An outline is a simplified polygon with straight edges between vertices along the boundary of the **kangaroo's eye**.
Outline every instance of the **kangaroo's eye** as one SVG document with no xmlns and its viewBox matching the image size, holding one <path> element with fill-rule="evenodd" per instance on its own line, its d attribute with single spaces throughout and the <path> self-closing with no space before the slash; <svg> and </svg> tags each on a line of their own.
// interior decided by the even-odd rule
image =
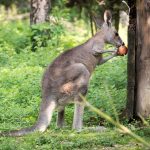
<svg viewBox="0 0 150 150">
<path fill-rule="evenodd" d="M 115 36 L 119 36 L 120 35 L 116 32 L 115 31 Z"/>
</svg>

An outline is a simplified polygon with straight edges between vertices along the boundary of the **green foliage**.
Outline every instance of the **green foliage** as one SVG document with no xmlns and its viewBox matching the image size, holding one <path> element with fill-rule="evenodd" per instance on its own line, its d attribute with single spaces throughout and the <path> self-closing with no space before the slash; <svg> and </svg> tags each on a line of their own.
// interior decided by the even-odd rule
<svg viewBox="0 0 150 150">
<path fill-rule="evenodd" d="M 6 51 L 10 53 L 14 53 L 14 51 L 17 53 L 19 53 L 28 49 L 30 49 L 31 45 L 31 37 L 34 42 L 33 47 L 33 49 L 43 48 L 42 47 L 54 46 L 58 45 L 59 39 L 59 35 L 61 35 L 64 31 L 64 30 L 61 24 L 53 24 L 47 23 L 43 24 L 33 25 L 31 29 L 30 28 L 30 27 L 26 20 L 25 22 L 17 21 L 18 22 L 8 23 L 7 22 L 1 25 L 0 30 L 0 52 L 5 50 Z M 6 59 L 4 58 L 2 57 L 2 59 Z M 2 55 L 4 55 L 3 53 Z"/>
<path fill-rule="evenodd" d="M 63 29 L 61 25 L 60 24 L 44 23 L 42 24 L 36 24 L 31 26 L 31 39 L 33 44 L 32 45 L 32 51 L 36 51 L 38 48 L 43 47 L 47 47 L 48 45 L 55 46 L 58 44 L 59 38 L 59 34 L 60 36 L 63 32 Z"/>
<path fill-rule="evenodd" d="M 28 25 L 25 21 L 23 26 L 23 22 L 19 21 L 18 22 L 14 22 L 6 23 L 8 22 L 1 24 L 0 29 L 0 52 L 2 53 L 4 51 L 7 53 L 14 53 L 14 51 L 18 53 L 21 51 L 22 51 L 30 45 L 30 40 L 29 35 L 30 37 L 30 32 L 29 23 Z M 3 60 L 3 57 L 2 58 Z"/>
<path fill-rule="evenodd" d="M 64 129 L 62 130 L 53 130 L 51 129 L 41 135 L 42 134 L 36 133 L 24 137 L 16 138 L 0 138 L 0 141 L 1 145 L 0 150 L 27 150 L 34 150 L 32 149 L 40 150 L 44 149 L 45 150 L 53 149 L 56 150 L 79 150 L 77 149 L 86 150 L 96 149 L 95 150 L 105 149 L 120 150 L 120 149 L 125 150 L 142 150 L 145 148 L 140 144 L 135 141 L 135 140 L 131 139 L 128 135 L 124 135 L 119 133 L 115 130 L 108 130 L 104 132 L 98 133 L 88 133 L 84 132 L 82 133 L 78 133 Z M 143 135 L 144 134 L 150 130 L 145 130 L 147 131 L 143 131 Z M 149 137 L 147 134 L 146 138 L 149 139 Z M 136 134 L 140 134 L 138 130 Z"/>
</svg>

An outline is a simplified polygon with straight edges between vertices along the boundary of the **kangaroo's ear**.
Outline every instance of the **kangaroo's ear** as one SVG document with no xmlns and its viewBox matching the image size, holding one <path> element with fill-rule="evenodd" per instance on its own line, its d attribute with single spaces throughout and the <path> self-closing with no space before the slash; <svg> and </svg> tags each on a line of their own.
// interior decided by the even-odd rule
<svg viewBox="0 0 150 150">
<path fill-rule="evenodd" d="M 105 22 L 108 26 L 109 28 L 111 25 L 112 15 L 110 11 L 111 10 L 106 10 L 104 13 L 104 20 Z"/>
</svg>

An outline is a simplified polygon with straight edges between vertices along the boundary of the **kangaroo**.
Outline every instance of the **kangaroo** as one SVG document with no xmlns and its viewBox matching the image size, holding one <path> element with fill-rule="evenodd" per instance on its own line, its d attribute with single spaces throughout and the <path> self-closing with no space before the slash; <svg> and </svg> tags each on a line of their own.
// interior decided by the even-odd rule
<svg viewBox="0 0 150 150">
<path fill-rule="evenodd" d="M 56 58 L 47 68 L 43 76 L 42 85 L 42 100 L 40 108 L 39 116 L 36 124 L 31 127 L 18 130 L 15 130 L 7 132 L 1 132 L 0 135 L 3 136 L 20 136 L 31 133 L 36 131 L 43 132 L 46 130 L 51 121 L 52 116 L 54 111 L 56 110 L 58 111 L 57 122 L 57 127 L 63 127 L 64 121 L 65 106 L 69 103 L 75 103 L 75 108 L 72 128 L 80 131 L 83 125 L 83 121 L 84 105 L 82 104 L 82 100 L 79 95 L 79 93 L 85 96 L 87 92 L 89 80 L 92 73 L 96 66 L 104 63 L 116 56 L 117 56 L 117 50 L 104 50 L 104 43 L 109 43 L 113 44 L 116 48 L 124 44 L 116 31 L 111 25 L 111 19 L 112 19 L 110 11 L 106 10 L 104 14 L 104 23 L 103 23 L 100 31 L 99 31 L 91 38 L 83 44 L 71 49 L 66 51 Z M 110 56 L 103 58 L 102 55 L 104 53 L 111 53 Z"/>
</svg>

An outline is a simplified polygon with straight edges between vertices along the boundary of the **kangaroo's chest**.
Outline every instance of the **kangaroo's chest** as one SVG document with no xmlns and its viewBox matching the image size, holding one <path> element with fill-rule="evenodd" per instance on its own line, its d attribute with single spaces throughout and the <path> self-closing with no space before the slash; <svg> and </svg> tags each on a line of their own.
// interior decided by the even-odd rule
<svg viewBox="0 0 150 150">
<path fill-rule="evenodd" d="M 101 55 L 100 55 L 96 57 L 91 53 L 89 52 L 82 52 L 80 55 L 79 53 L 75 60 L 76 62 L 84 64 L 90 73 L 92 73 L 99 61 L 102 57 Z"/>
</svg>

